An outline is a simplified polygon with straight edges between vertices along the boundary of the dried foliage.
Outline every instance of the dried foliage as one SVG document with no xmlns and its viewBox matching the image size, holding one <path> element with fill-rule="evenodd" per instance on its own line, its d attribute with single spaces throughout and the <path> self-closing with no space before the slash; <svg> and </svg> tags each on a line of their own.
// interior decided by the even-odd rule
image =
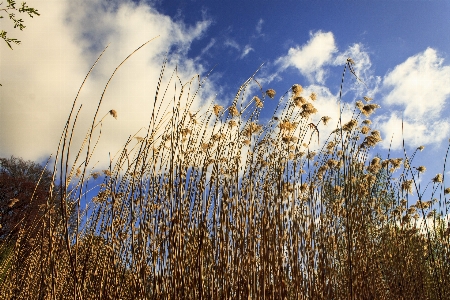
<svg viewBox="0 0 450 300">
<path fill-rule="evenodd" d="M 441 211 L 434 211 L 433 202 L 424 201 L 416 183 L 421 173 L 412 167 L 415 151 L 400 175 L 396 173 L 404 160 L 369 158 L 369 150 L 381 140 L 379 131 L 368 131 L 360 114 L 369 115 L 377 105 L 363 106 L 346 124 L 342 120 L 321 148 L 312 150 L 311 140 L 325 124 L 313 124 L 311 118 L 317 111 L 309 100 L 321 101 L 315 94 L 302 98 L 302 87 L 296 83 L 281 99 L 273 117 L 264 125 L 258 118 L 265 96 L 273 97 L 276 92 L 270 89 L 253 100 L 256 105 L 244 104 L 245 92 L 254 81 L 254 75 L 240 87 L 231 106 L 224 110 L 222 106 L 212 104 L 208 113 L 194 114 L 188 110 L 197 92 L 192 80 L 184 85 L 176 98 L 189 104 L 184 110 L 176 102 L 169 118 L 158 118 L 158 110 L 153 111 L 147 135 L 139 139 L 131 139 L 104 175 L 95 197 L 84 208 L 79 204 L 88 183 L 95 180 L 87 168 L 92 149 L 89 145 L 95 126 L 87 135 L 85 146 L 88 150 L 86 160 L 71 167 L 65 166 L 69 155 L 64 143 L 70 134 L 71 114 L 64 132 L 55 171 L 65 184 L 61 194 L 61 217 L 56 219 L 48 212 L 40 222 L 44 228 L 34 244 L 33 254 L 25 257 L 14 247 L 8 249 L 9 268 L 3 269 L 0 295 L 2 299 L 330 299 L 450 299 L 449 229 L 439 214 L 448 214 L 444 194 L 442 175 L 436 176 L 432 184 L 432 198 L 437 197 Z M 74 202 L 78 214 L 75 227 L 71 227 L 64 208 Z M 157 103 L 166 103 L 164 96 L 156 95 Z M 78 177 L 74 176 L 78 167 L 82 170 Z M 423 223 L 427 216 L 435 222 Z M 354 61 L 349 58 L 346 68 Z"/>
</svg>

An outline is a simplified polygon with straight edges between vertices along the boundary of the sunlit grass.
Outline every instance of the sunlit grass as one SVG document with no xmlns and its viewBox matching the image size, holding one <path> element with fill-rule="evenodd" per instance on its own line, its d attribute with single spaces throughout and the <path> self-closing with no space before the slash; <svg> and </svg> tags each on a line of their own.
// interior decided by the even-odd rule
<svg viewBox="0 0 450 300">
<path fill-rule="evenodd" d="M 379 107 L 363 94 L 356 103 L 351 120 L 341 120 L 323 144 L 316 144 L 330 117 L 320 115 L 313 103 L 322 100 L 314 93 L 306 95 L 300 84 L 293 84 L 281 97 L 272 89 L 263 89 L 253 75 L 238 90 L 227 108 L 212 102 L 205 111 L 191 111 L 202 85 L 196 78 L 182 84 L 174 71 L 167 87 L 160 86 L 166 73 L 164 62 L 146 135 L 130 137 L 125 146 L 111 161 L 110 167 L 101 174 L 90 169 L 90 160 L 96 144 L 91 138 L 104 118 L 120 116 L 120 111 L 111 110 L 97 123 L 95 119 L 71 167 L 70 145 L 77 118 L 70 115 L 63 133 L 54 172 L 62 184 L 58 198 L 60 210 L 52 210 L 53 202 L 48 200 L 45 217 L 40 221 L 41 235 L 34 240 L 32 256 L 21 256 L 20 238 L 11 252 L 6 244 L 0 248 L 8 250 L 7 266 L 2 266 L 0 294 L 2 299 L 324 299 L 448 299 L 450 295 L 449 230 L 443 219 L 448 208 L 442 175 L 436 176 L 426 188 L 431 191 L 431 200 L 422 198 L 417 182 L 425 167 L 413 165 L 416 152 L 401 158 L 369 158 L 370 151 L 382 138 L 367 118 Z M 269 122 L 260 122 L 260 113 L 266 101 L 279 101 Z M 80 201 L 92 186 L 101 189 L 83 208 Z M 344 68 L 343 83 L 349 69 L 355 75 L 350 58 Z M 171 100 L 159 91 L 172 89 L 176 96 Z M 259 93 L 249 95 L 255 86 Z"/>
</svg>

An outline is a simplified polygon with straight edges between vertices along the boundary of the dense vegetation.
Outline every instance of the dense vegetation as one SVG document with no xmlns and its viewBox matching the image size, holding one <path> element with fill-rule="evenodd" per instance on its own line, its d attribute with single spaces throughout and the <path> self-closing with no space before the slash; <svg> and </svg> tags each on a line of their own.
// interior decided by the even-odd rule
<svg viewBox="0 0 450 300">
<path fill-rule="evenodd" d="M 433 179 L 431 200 L 423 199 L 416 183 L 424 167 L 414 165 L 415 152 L 402 158 L 369 158 L 369 152 L 381 139 L 379 131 L 371 128 L 369 117 L 377 107 L 368 96 L 357 102 L 351 120 L 342 120 L 319 150 L 313 151 L 321 131 L 330 118 L 323 116 L 312 124 L 312 117 L 319 113 L 313 101 L 320 101 L 314 93 L 306 95 L 301 86 L 295 83 L 282 97 L 275 97 L 275 90 L 262 88 L 253 76 L 240 87 L 229 108 L 211 102 L 207 111 L 195 113 L 189 110 L 202 85 L 193 79 L 177 88 L 177 98 L 168 100 L 161 84 L 165 68 L 164 63 L 146 136 L 130 138 L 112 165 L 101 174 L 90 171 L 88 165 L 94 147 L 93 134 L 99 127 L 95 118 L 72 167 L 68 166 L 71 134 L 76 124 L 75 109 L 71 112 L 62 136 L 55 167 L 55 176 L 62 183 L 58 195 L 58 209 L 50 209 L 54 202 L 49 201 L 30 255 L 24 255 L 19 245 L 24 239 L 17 239 L 17 246 L 8 252 L 8 265 L 0 289 L 1 299 L 296 299 L 450 299 L 449 229 L 442 216 L 447 214 L 446 194 L 450 191 L 443 186 L 443 177 L 440 173 Z M 80 204 L 88 183 L 102 177 L 99 191 L 84 209 Z M 279 103 L 268 123 L 258 121 L 265 100 Z M 252 98 L 245 94 L 255 85 L 261 91 Z M 343 81 L 349 69 L 354 75 L 350 58 L 344 68 Z M 175 82 L 180 83 L 175 70 L 166 89 Z M 76 217 L 69 218 L 69 207 L 75 207 Z M 110 114 L 116 118 L 118 111 L 110 110 Z"/>
</svg>

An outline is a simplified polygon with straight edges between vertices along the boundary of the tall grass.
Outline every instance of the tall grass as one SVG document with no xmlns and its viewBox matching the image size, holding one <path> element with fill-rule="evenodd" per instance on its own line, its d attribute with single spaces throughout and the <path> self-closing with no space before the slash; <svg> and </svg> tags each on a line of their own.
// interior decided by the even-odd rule
<svg viewBox="0 0 450 300">
<path fill-rule="evenodd" d="M 24 233 L 8 256 L 8 267 L 2 270 L 1 299 L 368 299 L 450 299 L 449 230 L 441 215 L 446 215 L 448 206 L 442 176 L 436 176 L 428 186 L 436 203 L 422 199 L 423 191 L 418 189 L 419 175 L 423 168 L 414 166 L 415 152 L 402 158 L 369 158 L 370 151 L 381 139 L 379 132 L 371 128 L 367 117 L 378 107 L 367 98 L 356 103 L 351 120 L 342 120 L 319 149 L 314 150 L 328 118 L 324 116 L 312 124 L 312 117 L 320 113 L 314 108 L 315 94 L 307 95 L 297 83 L 280 97 L 274 98 L 275 91 L 263 89 L 252 75 L 239 89 L 228 108 L 211 102 L 206 111 L 196 113 L 190 110 L 203 84 L 195 77 L 186 83 L 181 82 L 175 70 L 164 88 L 165 60 L 160 76 L 146 136 L 131 137 L 101 176 L 90 171 L 89 163 L 96 144 L 92 139 L 101 122 L 95 118 L 82 146 L 72 159 L 71 141 L 76 125 L 76 98 L 62 136 L 54 172 L 61 182 L 57 210 L 51 194 L 41 224 L 41 234 L 34 239 L 32 256 L 21 256 L 19 244 L 29 237 Z M 266 101 L 279 101 L 273 117 L 265 123 L 260 122 L 260 111 Z M 81 199 L 99 176 L 103 179 L 99 191 L 83 209 Z M 344 67 L 342 84 L 346 76 L 356 76 L 350 58 Z M 176 96 L 169 99 L 166 92 L 172 87 Z M 253 97 L 249 94 L 255 87 L 260 91 Z M 110 114 L 115 117 L 119 112 L 111 110 Z"/>
</svg>

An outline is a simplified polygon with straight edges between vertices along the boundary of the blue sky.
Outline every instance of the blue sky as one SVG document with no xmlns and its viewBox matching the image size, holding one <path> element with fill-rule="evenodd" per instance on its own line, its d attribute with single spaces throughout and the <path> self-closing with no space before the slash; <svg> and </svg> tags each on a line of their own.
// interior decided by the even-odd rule
<svg viewBox="0 0 450 300">
<path fill-rule="evenodd" d="M 121 148 L 125 140 L 147 124 L 160 67 L 166 52 L 170 52 L 168 68 L 171 72 L 177 65 L 180 77 L 186 81 L 196 74 L 205 75 L 215 66 L 207 85 L 195 106 L 200 107 L 208 101 L 213 100 L 225 106 L 230 103 L 239 86 L 263 63 L 257 77 L 265 88 L 275 88 L 279 97 L 295 83 L 303 85 L 306 91 L 318 93 L 317 105 L 320 116 L 329 115 L 337 122 L 336 102 L 343 66 L 348 56 L 356 62 L 355 69 L 369 88 L 347 76 L 344 99 L 348 104 L 368 94 L 381 107 L 372 118 L 373 128 L 381 131 L 384 142 L 372 152 L 385 155 L 393 134 L 393 156 L 401 157 L 401 119 L 405 120 L 403 136 L 409 153 L 422 144 L 427 148 L 415 159 L 428 167 L 429 178 L 442 171 L 443 160 L 450 135 L 449 113 L 450 89 L 450 17 L 450 1 L 268 1 L 208 1 L 204 0 L 162 1 L 124 1 L 116 0 L 50 1 L 34 0 L 26 3 L 39 10 L 42 16 L 31 19 L 24 17 L 27 28 L 22 32 L 15 32 L 3 18 L 0 24 L 3 29 L 23 42 L 12 51 L 5 45 L 1 46 L 0 81 L 3 85 L 0 90 L 0 156 L 16 155 L 39 161 L 56 151 L 57 143 L 73 100 L 87 71 L 105 46 L 109 47 L 82 91 L 79 102 L 83 107 L 74 144 L 81 143 L 107 79 L 120 61 L 141 44 L 156 36 L 160 37 L 138 52 L 121 68 L 109 87 L 100 111 L 100 118 L 112 108 L 118 111 L 118 120 L 109 119 L 104 122 L 97 160 L 103 161 L 109 151 L 113 153 Z M 271 116 L 275 102 L 267 102 L 262 113 L 263 119 Z"/>
</svg>

